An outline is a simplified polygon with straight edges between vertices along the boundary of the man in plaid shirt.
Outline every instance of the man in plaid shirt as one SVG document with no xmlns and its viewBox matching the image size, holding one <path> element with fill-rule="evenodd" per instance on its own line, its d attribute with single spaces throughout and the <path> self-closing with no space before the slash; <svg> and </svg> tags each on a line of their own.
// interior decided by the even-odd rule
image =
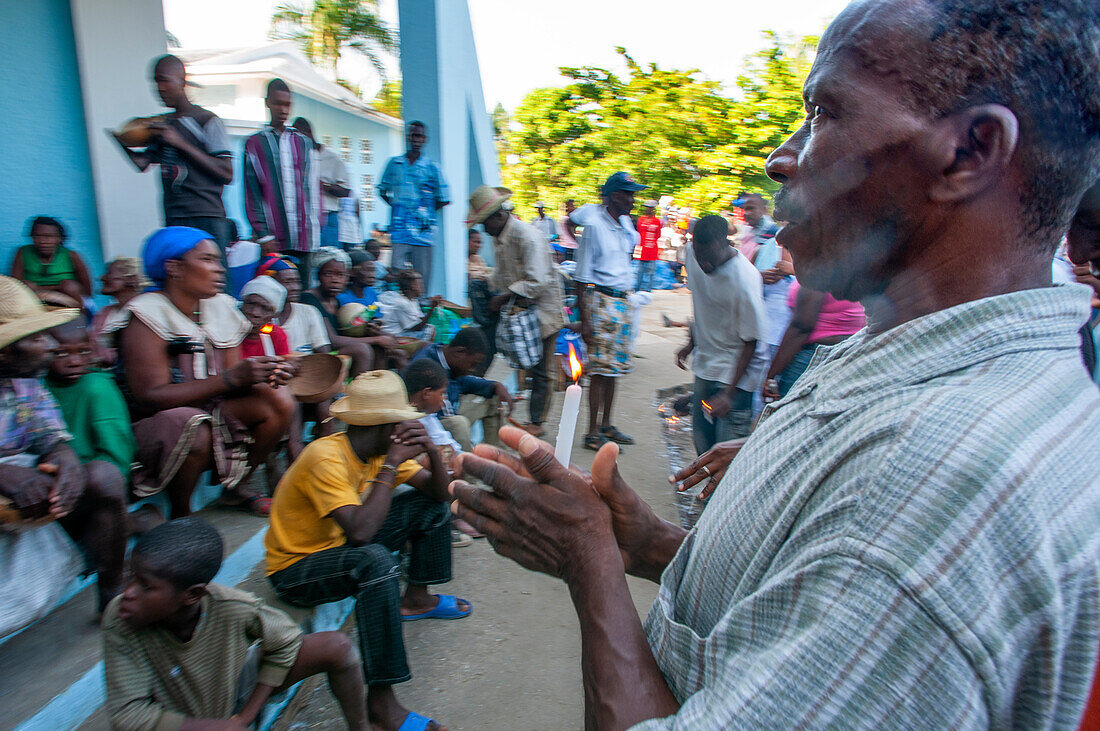
<svg viewBox="0 0 1100 731">
<path fill-rule="evenodd" d="M 580 619 L 587 724 L 598 728 L 884 728 L 1076 728 L 1086 700 L 1100 641 L 1100 396 L 1081 363 L 1079 329 L 1090 313 L 1087 287 L 1051 284 L 1050 259 L 1081 197 L 1100 169 L 1100 16 L 1088 0 L 855 0 L 825 32 L 805 87 L 806 121 L 769 159 L 766 172 L 781 185 L 776 217 L 789 223 L 778 235 L 805 285 L 867 306 L 868 327 L 842 344 L 821 351 L 787 397 L 767 408 L 756 434 L 699 458 L 686 483 L 707 481 L 712 503 L 690 534 L 660 520 L 618 476 L 613 445 L 597 453 L 590 477 L 558 466 L 549 447 L 515 429 L 501 432 L 521 460 L 483 446 L 462 461 L 466 472 L 491 484 L 492 493 L 454 482 L 458 514 L 486 534 L 497 552 L 566 581 Z M 625 573 L 660 581 L 660 592 L 643 626 L 630 596 Z"/>
</svg>

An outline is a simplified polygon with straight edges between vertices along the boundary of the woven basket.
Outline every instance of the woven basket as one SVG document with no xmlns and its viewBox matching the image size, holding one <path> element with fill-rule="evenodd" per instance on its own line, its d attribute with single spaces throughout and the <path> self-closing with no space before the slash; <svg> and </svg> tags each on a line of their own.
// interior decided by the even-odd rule
<svg viewBox="0 0 1100 731">
<path fill-rule="evenodd" d="M 288 387 L 293 395 L 300 401 L 306 403 L 317 403 L 330 398 L 340 391 L 346 380 L 351 359 L 324 353 L 317 353 L 297 358 L 298 371 L 294 378 L 288 383 Z"/>
</svg>

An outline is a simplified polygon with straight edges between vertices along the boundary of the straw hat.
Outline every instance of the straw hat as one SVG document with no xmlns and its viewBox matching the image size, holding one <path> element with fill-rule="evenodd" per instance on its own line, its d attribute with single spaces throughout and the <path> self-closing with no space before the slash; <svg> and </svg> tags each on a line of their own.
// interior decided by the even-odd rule
<svg viewBox="0 0 1100 731">
<path fill-rule="evenodd" d="M 492 214 L 501 207 L 503 203 L 511 198 L 513 191 L 504 187 L 492 187 L 485 184 L 476 188 L 469 198 L 469 209 L 466 224 L 467 228 L 482 223 Z"/>
<path fill-rule="evenodd" d="M 333 403 L 330 409 L 331 415 L 351 425 L 368 426 L 396 423 L 420 418 L 422 414 L 409 404 L 405 387 L 401 377 L 391 371 L 377 370 L 361 374 L 355 378 L 347 388 L 347 395 Z"/>
<path fill-rule="evenodd" d="M 300 401 L 306 403 L 317 403 L 330 398 L 337 393 L 347 377 L 350 360 L 327 353 L 316 353 L 296 358 L 297 372 L 287 385 L 292 394 Z"/>
<path fill-rule="evenodd" d="M 18 280 L 10 277 L 0 275 L 0 348 L 5 347 L 27 336 L 65 323 L 77 317 L 80 313 L 80 309 L 70 308 L 48 311 L 31 290 Z"/>
</svg>

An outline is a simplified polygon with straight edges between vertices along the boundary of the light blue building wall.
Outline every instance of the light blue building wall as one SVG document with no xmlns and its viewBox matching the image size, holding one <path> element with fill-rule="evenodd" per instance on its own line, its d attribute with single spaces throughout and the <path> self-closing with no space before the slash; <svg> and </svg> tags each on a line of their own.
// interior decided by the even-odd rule
<svg viewBox="0 0 1100 731">
<path fill-rule="evenodd" d="M 334 151 L 343 155 L 346 140 L 347 155 L 345 159 L 350 177 L 350 186 L 361 201 L 361 229 L 364 240 L 368 238 L 372 224 L 389 225 L 389 208 L 377 197 L 376 186 L 389 157 L 405 151 L 401 129 L 385 122 L 365 117 L 297 92 L 292 95 L 293 101 L 291 120 L 301 115 L 310 121 L 318 138 L 324 143 L 328 137 L 328 143 Z M 242 236 L 250 235 L 250 230 L 244 210 L 242 161 L 244 142 L 253 131 L 230 127 L 231 138 L 233 145 L 234 180 L 225 190 L 223 195 L 228 216 L 236 221 Z"/>
<path fill-rule="evenodd" d="M 101 245 L 70 4 L 69 0 L 36 0 L 32 2 L 5 2 L 0 27 L 0 119 L 4 120 L 5 133 L 0 136 L 0 157 L 4 162 L 5 175 L 0 175 L 0 265 L 8 274 L 16 248 L 30 241 L 23 235 L 27 219 L 36 215 L 51 215 L 62 221 L 69 233 L 68 245 L 86 260 L 94 274 L 102 270 Z"/>
</svg>

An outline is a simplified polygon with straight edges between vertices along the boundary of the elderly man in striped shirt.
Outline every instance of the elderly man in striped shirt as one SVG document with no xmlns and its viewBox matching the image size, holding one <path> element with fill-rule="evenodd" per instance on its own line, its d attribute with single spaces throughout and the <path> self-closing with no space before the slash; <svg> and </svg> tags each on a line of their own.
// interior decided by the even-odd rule
<svg viewBox="0 0 1100 731">
<path fill-rule="evenodd" d="M 498 553 L 567 581 L 580 621 L 587 724 L 599 728 L 841 727 L 846 728 L 1075 728 L 1082 714 L 1100 643 L 1100 396 L 1081 363 L 1079 329 L 1089 315 L 1089 291 L 1079 284 L 1051 286 L 1050 259 L 1082 195 L 1100 170 L 1100 17 L 1092 0 L 855 0 L 826 31 L 805 86 L 806 121 L 769 159 L 766 171 L 781 184 L 776 217 L 790 223 L 779 235 L 805 285 L 867 305 L 868 327 L 840 345 L 822 350 L 786 398 L 770 407 L 733 462 L 709 456 L 692 482 L 725 472 L 700 522 L 689 534 L 659 519 L 618 476 L 613 444 L 597 454 L 590 477 L 557 465 L 549 448 L 523 432 L 501 431 L 521 459 L 481 446 L 463 462 L 466 473 L 486 480 L 492 492 L 455 482 L 456 513 L 486 534 Z M 629 596 L 626 572 L 661 582 L 659 594 L 643 625 Z"/>
</svg>

